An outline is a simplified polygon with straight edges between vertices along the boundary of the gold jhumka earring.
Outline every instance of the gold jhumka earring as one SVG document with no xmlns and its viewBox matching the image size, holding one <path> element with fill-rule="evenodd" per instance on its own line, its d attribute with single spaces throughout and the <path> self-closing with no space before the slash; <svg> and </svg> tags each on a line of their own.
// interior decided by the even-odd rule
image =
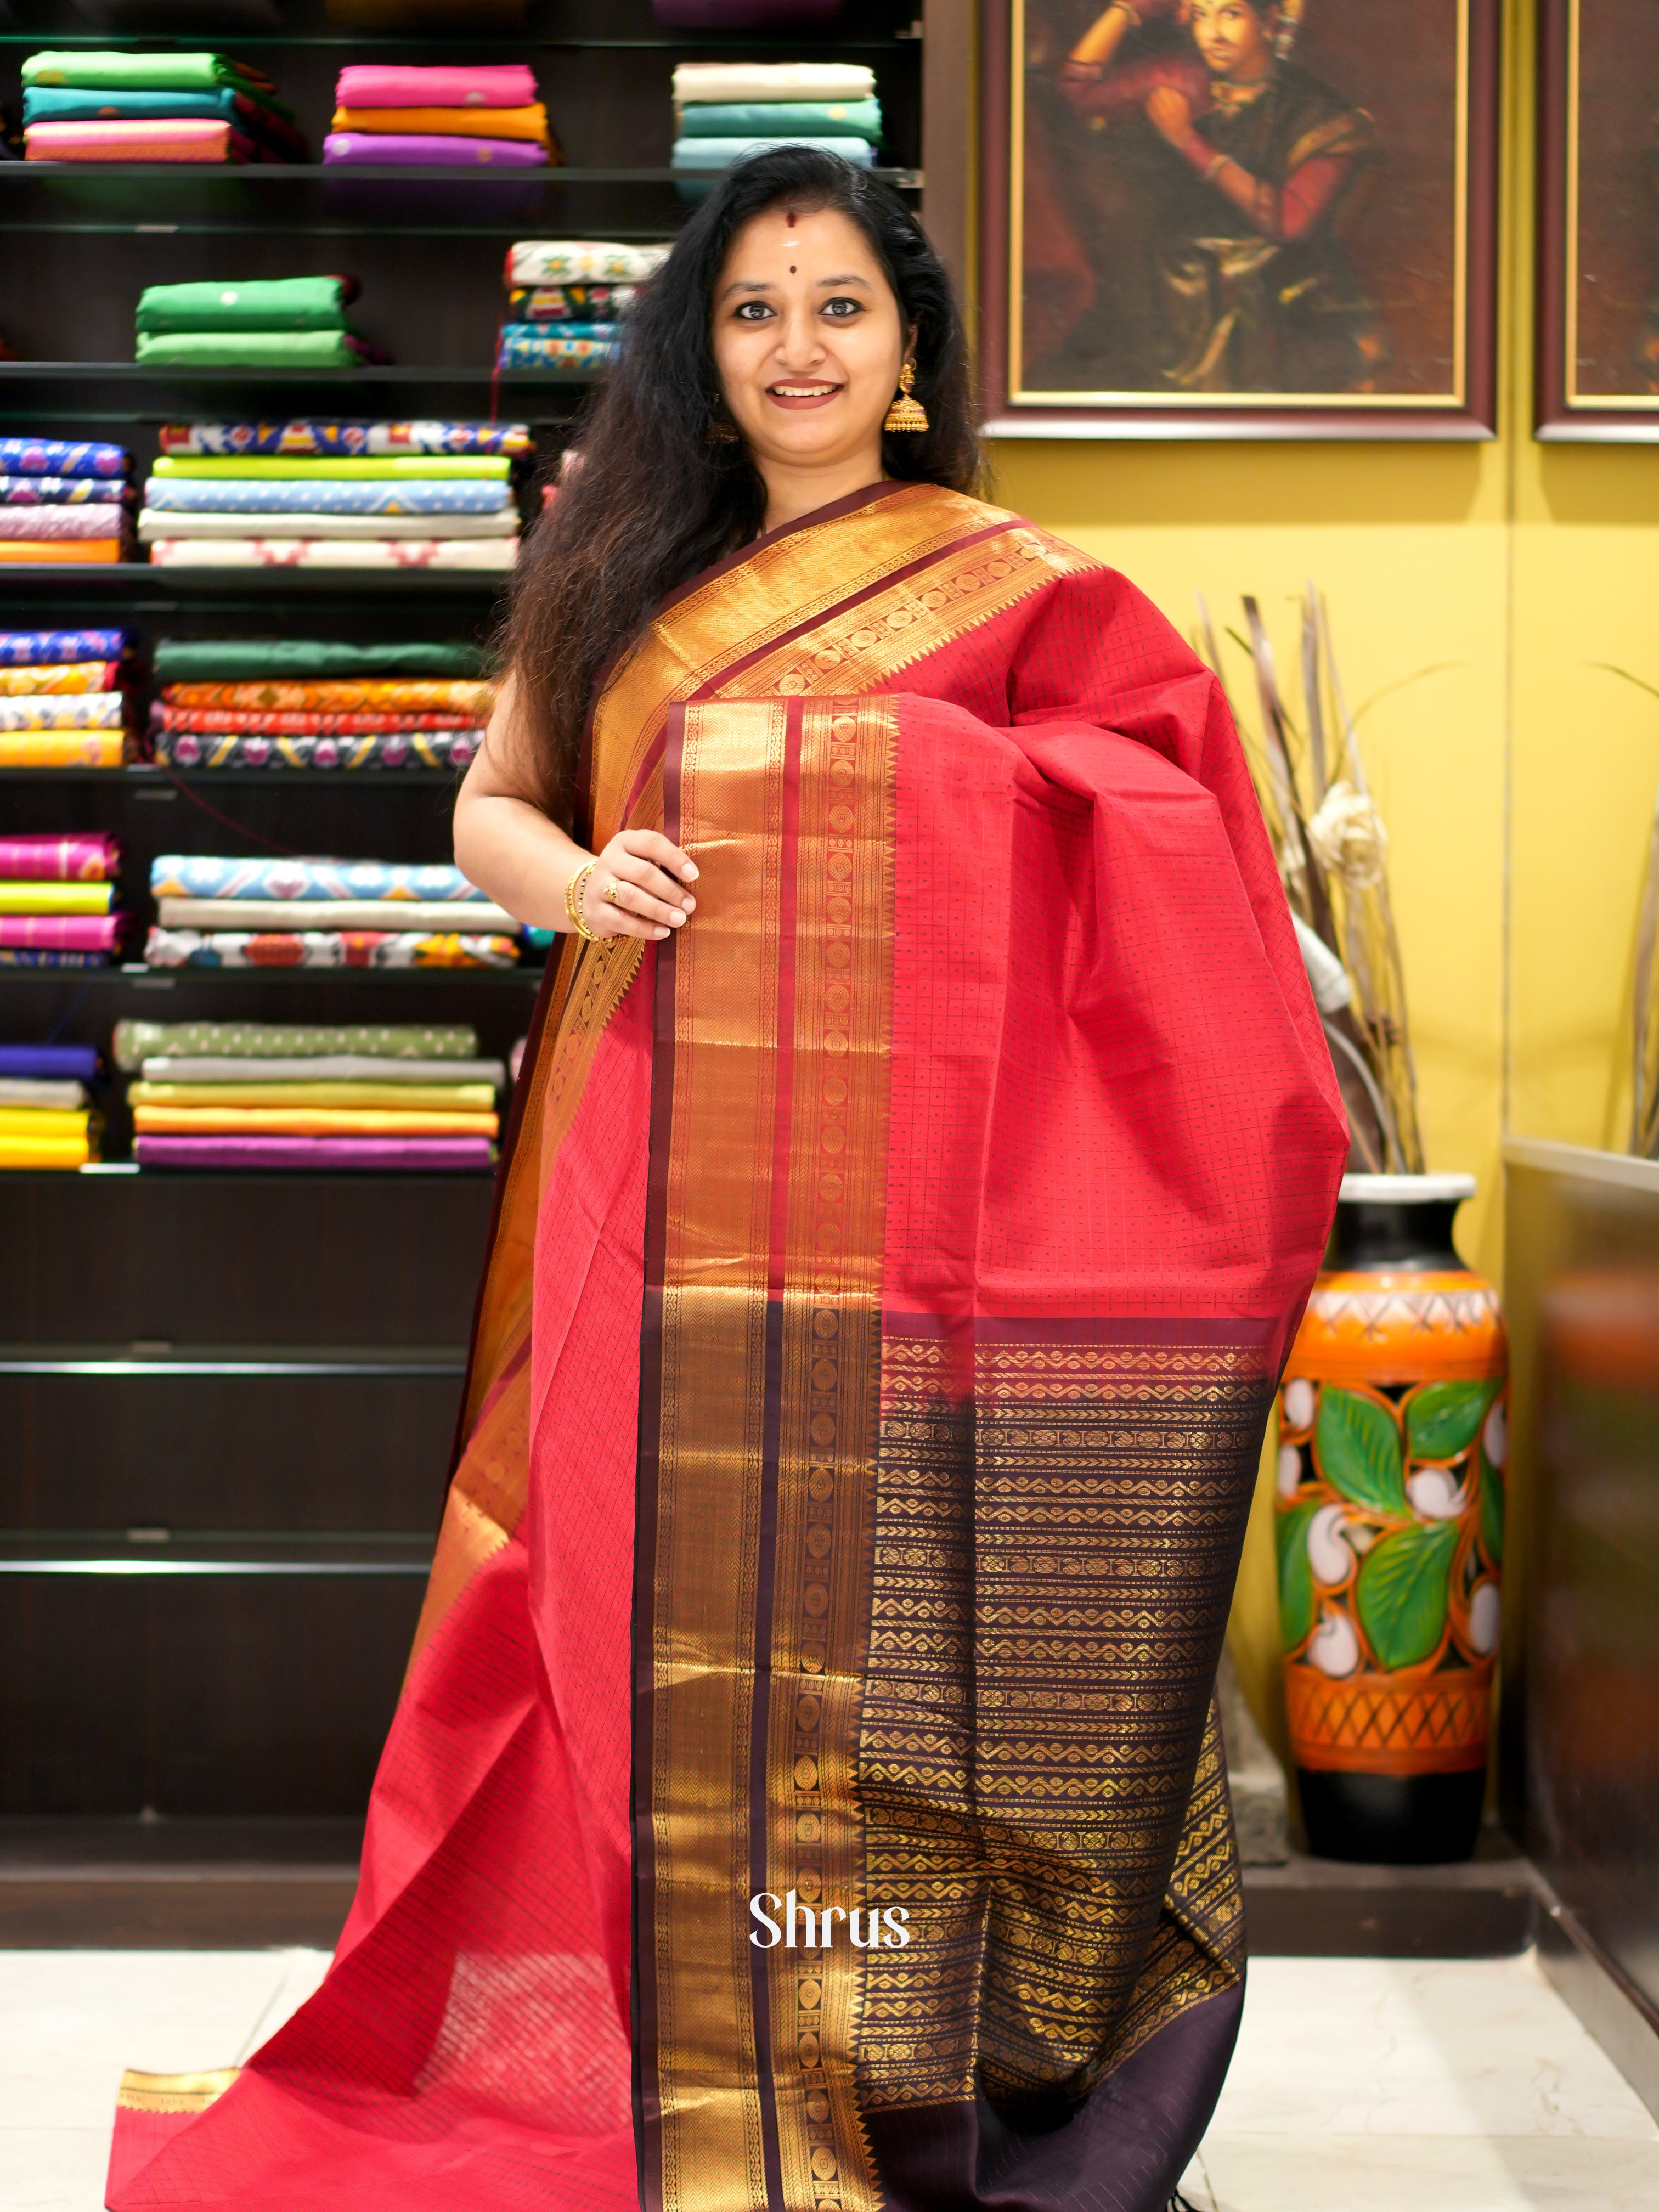
<svg viewBox="0 0 1659 2212">
<path fill-rule="evenodd" d="M 899 377 L 899 388 L 884 419 L 883 428 L 888 432 L 924 432 L 929 428 L 929 420 L 922 404 L 912 396 L 915 380 L 914 363 L 908 359 L 903 362 Z"/>
</svg>

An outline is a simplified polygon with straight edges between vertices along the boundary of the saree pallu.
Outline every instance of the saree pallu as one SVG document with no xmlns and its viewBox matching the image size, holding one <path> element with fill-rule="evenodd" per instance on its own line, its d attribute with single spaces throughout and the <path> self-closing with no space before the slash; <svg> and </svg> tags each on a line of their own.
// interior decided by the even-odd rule
<svg viewBox="0 0 1659 2212">
<path fill-rule="evenodd" d="M 453 732 L 357 738 L 282 738 L 164 731 L 153 736 L 150 756 L 158 763 L 191 769 L 337 769 L 342 771 L 415 769 L 455 770 L 467 768 L 481 746 L 483 732 L 477 727 Z"/>
<path fill-rule="evenodd" d="M 395 455 L 532 455 L 535 447 L 527 425 L 521 423 L 350 422 L 304 418 L 278 423 L 219 422 L 162 425 L 158 437 L 161 454 L 222 458 L 263 454 L 327 459 Z"/>
<path fill-rule="evenodd" d="M 416 1651 L 372 1801 L 358 1899 L 323 1988 L 234 2080 L 127 2079 L 111 2169 L 111 2204 L 586 2212 L 1163 2211 L 1219 2089 L 1242 2003 L 1241 1904 L 1212 1686 L 1267 1410 L 1325 1242 L 1346 1142 L 1336 1092 L 1248 775 L 1215 681 L 1124 580 L 1013 517 L 935 488 L 897 484 L 836 503 L 696 579 L 666 602 L 601 695 L 583 773 L 582 842 L 657 823 L 698 859 L 697 914 L 663 945 L 565 940 L 516 1092 L 453 1481 Z"/>
<path fill-rule="evenodd" d="M 201 1021 L 163 1023 L 128 1018 L 116 1024 L 112 1049 L 118 1066 L 131 1073 L 154 1058 L 206 1055 L 217 1059 L 315 1058 L 339 1054 L 377 1060 L 473 1061 L 478 1052 L 477 1033 L 468 1025 L 319 1024 Z M 78 1068 L 19 1067 L 17 1073 L 79 1073 Z M 0 1047 L 0 1073 L 9 1071 Z"/>
</svg>

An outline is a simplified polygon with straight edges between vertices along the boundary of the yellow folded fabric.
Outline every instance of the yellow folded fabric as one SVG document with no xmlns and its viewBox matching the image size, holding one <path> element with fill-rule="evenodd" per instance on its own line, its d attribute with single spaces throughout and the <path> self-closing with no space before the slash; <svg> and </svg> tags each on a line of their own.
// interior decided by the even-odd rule
<svg viewBox="0 0 1659 2212">
<path fill-rule="evenodd" d="M 27 915 L 100 915 L 111 912 L 115 886 L 110 883 L 0 880 L 0 914 Z"/>
<path fill-rule="evenodd" d="M 59 540 L 0 540 L 0 562 L 32 563 L 112 563 L 122 560 L 125 548 L 123 538 L 113 537 L 104 538 Z"/>
<path fill-rule="evenodd" d="M 517 107 L 477 109 L 447 106 L 392 108 L 337 107 L 331 125 L 332 131 L 390 134 L 464 136 L 501 140 L 531 140 L 546 146 L 550 141 L 546 108 L 539 102 Z"/>
<path fill-rule="evenodd" d="M 76 766 L 118 769 L 122 766 L 125 742 L 121 731 L 40 731 L 0 734 L 0 768 Z"/>
<path fill-rule="evenodd" d="M 47 1109 L 0 1107 L 0 1141 L 11 1139 L 77 1139 L 84 1144 L 88 1133 L 88 1109 Z"/>
<path fill-rule="evenodd" d="M 131 1106 L 199 1109 L 259 1107 L 374 1109 L 422 1114 L 447 1112 L 494 1115 L 495 1091 L 490 1084 L 409 1084 L 346 1079 L 319 1082 L 183 1083 L 139 1080 L 128 1086 Z"/>
<path fill-rule="evenodd" d="M 87 1138 L 32 1139 L 0 1134 L 0 1169 L 52 1169 L 75 1170 L 88 1162 L 92 1156 Z"/>
<path fill-rule="evenodd" d="M 109 664 L 100 661 L 46 665 L 34 664 L 0 667 L 0 696 L 99 693 L 111 688 L 106 679 Z"/>
<path fill-rule="evenodd" d="M 497 1135 L 499 1120 L 495 1114 L 398 1112 L 364 1109 L 290 1109 L 251 1107 L 204 1109 L 137 1105 L 133 1113 L 134 1127 L 140 1134 L 272 1134 L 392 1136 Z"/>
</svg>

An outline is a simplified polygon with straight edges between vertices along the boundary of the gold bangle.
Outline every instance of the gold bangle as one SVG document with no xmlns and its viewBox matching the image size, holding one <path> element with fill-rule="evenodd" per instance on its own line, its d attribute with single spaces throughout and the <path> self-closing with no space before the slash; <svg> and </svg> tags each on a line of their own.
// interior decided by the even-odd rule
<svg viewBox="0 0 1659 2212">
<path fill-rule="evenodd" d="M 582 901 L 587 880 L 597 863 L 591 860 L 575 872 L 567 883 L 564 894 L 566 912 L 574 930 L 586 941 L 594 941 L 596 935 L 586 924 L 582 913 Z"/>
</svg>

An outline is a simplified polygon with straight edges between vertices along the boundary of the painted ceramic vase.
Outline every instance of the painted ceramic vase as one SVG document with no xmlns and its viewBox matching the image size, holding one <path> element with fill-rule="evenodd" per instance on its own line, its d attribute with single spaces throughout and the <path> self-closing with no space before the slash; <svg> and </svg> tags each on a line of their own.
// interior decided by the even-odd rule
<svg viewBox="0 0 1659 2212">
<path fill-rule="evenodd" d="M 1484 1796 L 1492 1686 L 1498 1645 L 1506 1449 L 1506 1338 L 1496 1292 L 1462 1264 L 1452 1243 L 1453 1216 L 1475 1185 L 1467 1176 L 1350 1176 L 1344 1177 L 1334 1241 L 1289 1359 L 1279 1396 L 1276 1533 L 1289 1724 L 1310 1851 L 1337 1859 L 1415 1864 L 1468 1857 L 1476 1841 Z"/>
</svg>

